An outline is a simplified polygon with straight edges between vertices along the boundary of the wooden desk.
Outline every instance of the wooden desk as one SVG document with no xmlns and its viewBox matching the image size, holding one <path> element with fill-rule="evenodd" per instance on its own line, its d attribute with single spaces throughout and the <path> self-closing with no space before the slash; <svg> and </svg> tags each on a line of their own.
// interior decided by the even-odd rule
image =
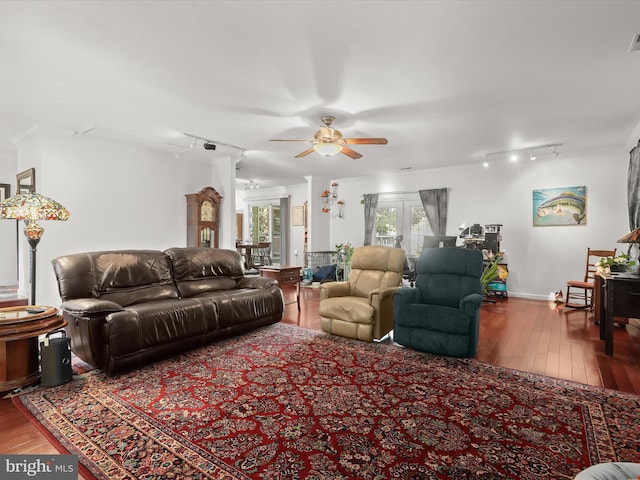
<svg viewBox="0 0 640 480">
<path fill-rule="evenodd" d="M 302 267 L 296 266 L 286 266 L 271 265 L 267 266 L 263 266 L 259 268 L 262 276 L 274 279 L 278 281 L 280 285 L 292 284 L 296 284 L 296 300 L 299 313 L 300 311 L 300 272 Z"/>
<path fill-rule="evenodd" d="M 636 318 L 640 318 L 640 275 L 636 275 L 628 273 L 620 273 L 618 274 L 602 274 L 601 279 L 600 298 L 605 300 L 600 302 L 599 310 L 600 312 L 600 339 L 605 340 L 605 353 L 608 355 L 613 355 L 613 329 L 614 319 L 616 316 Z"/>
<path fill-rule="evenodd" d="M 603 291 L 604 286 L 603 284 L 604 280 L 602 278 L 600 273 L 596 273 L 594 276 L 593 305 L 594 321 L 596 325 L 600 325 L 601 316 L 600 312 L 601 310 L 600 306 L 602 301 Z M 628 318 L 619 316 L 614 316 L 614 324 L 627 325 L 629 322 Z"/>
<path fill-rule="evenodd" d="M 40 376 L 38 342 L 38 336 L 49 333 L 64 327 L 68 324 L 58 313 L 57 308 L 40 306 L 17 306 L 19 307 L 0 308 L 0 392 L 6 391 L 35 383 Z"/>
</svg>

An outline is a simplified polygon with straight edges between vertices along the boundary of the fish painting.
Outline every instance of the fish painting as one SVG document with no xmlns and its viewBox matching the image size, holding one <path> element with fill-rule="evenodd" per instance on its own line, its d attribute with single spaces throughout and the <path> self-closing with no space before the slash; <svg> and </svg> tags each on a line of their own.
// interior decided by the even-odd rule
<svg viewBox="0 0 640 480">
<path fill-rule="evenodd" d="M 534 217 L 533 225 L 584 225 L 586 222 L 586 186 L 578 186 L 559 189 L 554 189 L 534 190 L 533 195 Z"/>
</svg>

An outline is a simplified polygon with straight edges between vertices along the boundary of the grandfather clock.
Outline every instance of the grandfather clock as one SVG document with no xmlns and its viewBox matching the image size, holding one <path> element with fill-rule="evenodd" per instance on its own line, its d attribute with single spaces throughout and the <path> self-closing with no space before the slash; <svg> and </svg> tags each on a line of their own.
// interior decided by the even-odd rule
<svg viewBox="0 0 640 480">
<path fill-rule="evenodd" d="M 187 247 L 213 247 L 218 248 L 219 244 L 219 234 L 218 230 L 219 218 L 219 208 L 222 197 L 213 187 L 206 187 L 197 193 L 191 194 L 186 194 L 187 206 Z"/>
</svg>

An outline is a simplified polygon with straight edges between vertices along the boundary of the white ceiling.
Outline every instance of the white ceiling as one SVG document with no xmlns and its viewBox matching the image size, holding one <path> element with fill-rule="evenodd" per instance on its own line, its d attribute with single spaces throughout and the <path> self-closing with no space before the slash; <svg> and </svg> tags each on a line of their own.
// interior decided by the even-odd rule
<svg viewBox="0 0 640 480">
<path fill-rule="evenodd" d="M 238 178 L 260 180 L 263 185 L 303 183 L 305 175 L 341 178 L 409 167 L 416 169 L 483 162 L 488 152 L 563 142 L 563 150 L 625 145 L 640 119 L 640 52 L 628 53 L 633 36 L 640 32 L 640 1 L 195 1 L 5 1 L 0 1 L 0 148 L 13 148 L 13 141 L 34 125 L 62 127 L 74 132 L 97 126 L 89 135 L 117 136 L 176 153 L 189 147 L 187 133 L 246 149 Z M 337 116 L 334 126 L 347 137 L 369 136 L 389 138 L 389 145 L 354 145 L 364 157 L 356 161 L 342 155 L 328 159 L 314 153 L 300 160 L 292 157 L 309 147 L 306 143 L 269 143 L 272 138 L 311 139 L 325 113 Z M 221 145 L 214 153 L 197 145 L 193 152 L 180 153 L 176 161 L 191 162 L 195 156 L 214 158 L 237 151 Z"/>
</svg>

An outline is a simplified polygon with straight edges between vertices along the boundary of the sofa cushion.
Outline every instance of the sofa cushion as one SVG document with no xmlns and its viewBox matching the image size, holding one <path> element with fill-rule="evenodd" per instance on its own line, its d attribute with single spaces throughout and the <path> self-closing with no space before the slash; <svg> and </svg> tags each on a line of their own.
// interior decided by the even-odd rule
<svg viewBox="0 0 640 480">
<path fill-rule="evenodd" d="M 114 251 L 80 253 L 57 258 L 52 261 L 58 281 L 60 295 L 63 301 L 80 298 L 97 298 L 110 301 L 122 306 L 166 299 L 178 298 L 178 292 L 174 285 L 169 261 L 162 252 L 151 250 L 122 250 Z"/>
<path fill-rule="evenodd" d="M 283 308 L 283 299 L 281 291 L 276 284 L 266 288 L 258 289 L 235 289 L 223 291 L 217 291 L 204 293 L 195 298 L 212 306 L 218 320 L 218 325 L 220 329 L 251 322 L 259 318 L 267 318 L 273 315 L 273 312 L 281 312 Z"/>
<path fill-rule="evenodd" d="M 458 309 L 460 300 L 470 294 L 481 294 L 481 287 L 477 279 L 482 275 L 483 263 L 482 257 L 477 250 L 454 248 L 444 248 L 442 249 L 428 249 L 422 252 L 418 259 L 416 267 L 417 275 L 415 284 L 421 293 L 420 303 L 437 304 L 447 306 Z"/>
<path fill-rule="evenodd" d="M 338 319 L 349 319 L 349 321 L 357 323 L 373 323 L 373 319 L 375 311 L 374 307 L 370 303 L 367 297 L 344 296 L 346 297 L 333 297 L 324 299 L 320 302 L 319 315 L 323 317 Z"/>
<path fill-rule="evenodd" d="M 351 272 L 348 279 L 350 286 L 350 296 L 367 297 L 371 291 L 378 288 L 393 287 L 397 287 L 401 285 L 402 279 L 402 272 L 405 256 L 404 250 L 397 248 L 389 249 L 389 247 L 379 246 L 369 246 L 365 247 L 357 247 L 354 251 L 351 263 Z"/>
<path fill-rule="evenodd" d="M 468 334 L 473 317 L 464 314 L 463 310 L 440 305 L 418 304 L 399 305 L 394 321 L 396 325 L 406 327 L 412 327 L 424 329 L 430 331 L 438 331 L 447 333 L 464 335 Z"/>
<path fill-rule="evenodd" d="M 194 299 L 181 299 L 177 300 L 168 300 L 131 306 L 123 311 L 112 313 L 107 316 L 103 335 L 110 349 L 110 355 L 117 358 L 135 353 L 164 344 L 190 337 L 203 335 L 218 328 L 217 317 L 211 304 Z"/>
<path fill-rule="evenodd" d="M 167 249 L 165 253 L 172 263 L 175 281 L 181 297 L 186 298 L 209 292 L 232 289 L 237 287 L 237 281 L 245 275 L 242 259 L 239 253 L 233 250 L 206 248 L 176 248 Z"/>
</svg>

